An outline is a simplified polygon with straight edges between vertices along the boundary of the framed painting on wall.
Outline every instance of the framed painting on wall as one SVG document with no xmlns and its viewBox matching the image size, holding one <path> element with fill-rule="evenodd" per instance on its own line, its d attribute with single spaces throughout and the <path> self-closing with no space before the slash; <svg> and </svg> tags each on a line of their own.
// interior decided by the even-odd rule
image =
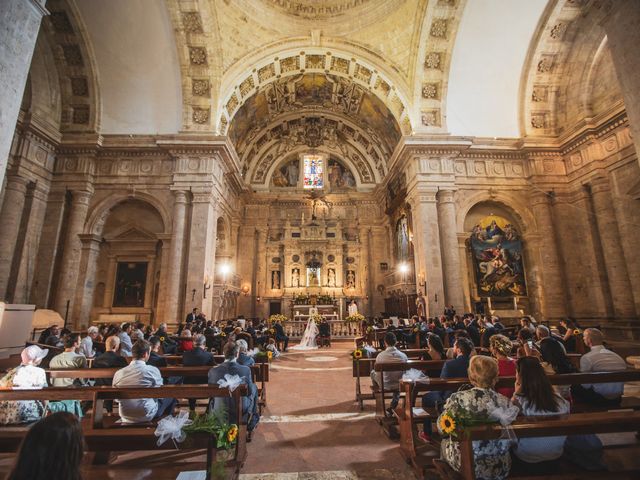
<svg viewBox="0 0 640 480">
<path fill-rule="evenodd" d="M 144 307 L 148 262 L 118 262 L 116 276 L 113 303 L 113 307 Z"/>
</svg>

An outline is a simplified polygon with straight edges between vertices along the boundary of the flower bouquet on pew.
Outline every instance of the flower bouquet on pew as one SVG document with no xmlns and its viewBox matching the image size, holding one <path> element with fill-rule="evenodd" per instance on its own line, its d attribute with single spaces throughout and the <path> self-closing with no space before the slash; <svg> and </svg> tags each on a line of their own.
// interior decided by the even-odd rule
<svg viewBox="0 0 640 480">
<path fill-rule="evenodd" d="M 365 345 L 359 348 L 358 348 L 351 353 L 352 358 L 355 359 L 370 358 L 375 354 L 377 350 L 373 347 L 369 345 Z"/>
<path fill-rule="evenodd" d="M 512 405 L 510 409 L 502 410 L 497 408 L 487 414 L 482 414 L 475 412 L 471 412 L 463 408 L 446 408 L 445 404 L 445 409 L 438 418 L 437 427 L 442 435 L 457 438 L 468 428 L 480 425 L 494 424 L 498 424 L 502 425 L 503 433 L 501 438 L 507 439 L 512 441 L 516 440 L 514 432 L 510 425 L 518 415 L 519 409 Z"/>
<path fill-rule="evenodd" d="M 216 447 L 222 449 L 229 449 L 235 444 L 238 433 L 238 426 L 235 424 L 229 424 L 226 410 L 220 410 L 202 414 L 190 414 L 185 411 L 181 411 L 178 415 L 165 417 L 159 421 L 154 434 L 158 437 L 157 445 L 161 447 L 167 440 L 171 439 L 177 449 L 177 443 L 183 442 L 190 434 L 205 433 L 212 435 L 216 440 Z"/>
</svg>

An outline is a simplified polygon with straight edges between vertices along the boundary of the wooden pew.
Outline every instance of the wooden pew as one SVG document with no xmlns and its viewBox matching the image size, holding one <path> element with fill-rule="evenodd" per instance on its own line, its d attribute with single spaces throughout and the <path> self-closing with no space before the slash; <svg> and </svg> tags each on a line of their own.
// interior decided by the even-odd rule
<svg viewBox="0 0 640 480">
<path fill-rule="evenodd" d="M 640 412 L 597 412 L 599 413 L 578 414 L 550 417 L 533 417 L 516 419 L 511 426 L 517 438 L 546 437 L 567 435 L 612 433 L 627 432 L 634 432 L 640 430 Z M 460 439 L 461 473 L 455 472 L 449 467 L 451 477 L 467 480 L 475 480 L 474 461 L 472 442 L 480 440 L 491 440 L 500 438 L 503 432 L 501 427 L 495 424 L 468 428 Z M 544 474 L 545 478 L 567 479 L 600 478 L 611 476 L 617 479 L 635 479 L 640 478 L 640 469 L 621 472 L 597 472 L 591 473 L 580 470 L 573 464 L 570 470 L 574 472 L 570 475 L 560 469 L 553 474 Z M 510 474 L 508 478 L 532 478 L 529 473 L 523 474 Z"/>
<path fill-rule="evenodd" d="M 86 369 L 74 369 L 46 370 L 47 375 L 50 379 L 59 378 L 100 379 L 113 378 L 117 368 L 88 368 Z M 252 374 L 252 379 L 258 388 L 259 407 L 261 413 L 267 402 L 266 391 L 267 393 L 266 384 L 269 379 L 269 363 L 257 363 L 250 367 Z M 207 366 L 198 366 L 192 367 L 178 366 L 160 367 L 160 372 L 163 378 L 172 377 L 207 377 L 209 370 L 213 367 Z M 178 398 L 199 398 L 195 397 L 182 396 Z"/>
<path fill-rule="evenodd" d="M 242 407 L 241 396 L 247 394 L 246 386 L 242 385 L 233 392 L 212 385 L 171 385 L 153 388 L 127 387 L 122 388 L 108 387 L 94 387 L 50 388 L 35 390 L 0 390 L 0 400 L 60 400 L 64 399 L 85 400 L 92 400 L 95 407 L 89 421 L 82 422 L 87 451 L 99 453 L 94 460 L 99 463 L 107 459 L 110 451 L 146 451 L 174 449 L 187 450 L 206 449 L 208 478 L 211 479 L 211 471 L 217 455 L 215 440 L 211 435 L 201 433 L 189 435 L 184 442 L 175 444 L 170 440 L 160 447 L 157 446 L 157 438 L 154 434 L 156 424 L 108 424 L 104 422 L 102 405 L 105 400 L 152 398 L 170 398 L 184 396 L 211 398 L 216 397 L 233 398 L 236 407 L 237 417 L 229 421 L 238 425 L 239 430 L 236 444 L 231 458 L 225 462 L 225 468 L 232 472 L 232 478 L 237 478 L 246 458 L 246 424 L 242 423 Z M 4 427 L 0 432 L 0 453 L 15 453 L 28 429 L 28 426 Z"/>
<path fill-rule="evenodd" d="M 426 469 L 431 468 L 434 455 L 433 446 L 424 444 L 417 437 L 417 425 L 427 420 L 435 419 L 436 412 L 417 413 L 416 402 L 418 397 L 430 391 L 457 391 L 460 387 L 469 383 L 468 378 L 457 378 L 447 379 L 431 378 L 428 383 L 424 382 L 418 382 L 400 381 L 400 388 L 404 398 L 404 404 L 396 410 L 400 435 L 400 441 L 401 453 L 407 462 L 412 465 L 418 476 L 424 475 Z M 629 369 L 624 371 L 614 372 L 582 373 L 550 375 L 549 380 L 554 385 L 566 385 L 640 381 L 640 370 Z M 624 397 L 621 406 L 613 409 L 640 409 L 640 402 L 634 397 Z M 500 377 L 495 387 L 513 387 L 515 383 L 515 377 Z M 586 410 L 597 411 L 598 407 L 573 404 L 571 410 Z"/>
<path fill-rule="evenodd" d="M 368 377 L 373 369 L 375 358 L 381 351 L 376 351 L 372 356 L 365 358 L 358 359 L 352 358 L 352 377 L 356 379 L 355 389 L 356 391 L 356 400 L 359 404 L 360 410 L 364 410 L 364 400 L 375 400 L 373 393 L 362 393 L 361 378 L 364 377 Z M 410 349 L 406 350 L 400 350 L 407 355 L 409 359 L 420 359 L 426 353 L 426 349 Z"/>
<path fill-rule="evenodd" d="M 399 391 L 398 387 L 394 385 L 385 385 L 384 377 L 384 373 L 392 372 L 396 373 L 403 372 L 412 369 L 420 370 L 430 377 L 439 377 L 443 364 L 444 366 L 445 360 L 428 361 L 420 360 L 409 360 L 408 362 L 402 363 L 380 363 L 374 365 L 374 370 L 379 374 L 380 382 L 379 386 L 372 385 L 371 389 L 375 398 L 375 415 L 376 421 L 380 424 L 387 435 L 391 438 L 397 438 L 398 434 L 396 426 L 398 421 L 395 417 L 387 415 L 386 400 L 392 397 L 394 393 Z"/>
</svg>

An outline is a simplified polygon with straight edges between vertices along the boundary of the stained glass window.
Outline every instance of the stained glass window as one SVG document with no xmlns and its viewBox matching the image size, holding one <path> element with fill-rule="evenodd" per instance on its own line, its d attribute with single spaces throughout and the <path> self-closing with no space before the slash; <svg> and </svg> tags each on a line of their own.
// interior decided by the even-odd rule
<svg viewBox="0 0 640 480">
<path fill-rule="evenodd" d="M 323 159 L 320 155 L 308 154 L 303 156 L 304 162 L 304 189 L 322 189 L 324 185 L 323 170 L 324 172 L 323 163 Z"/>
</svg>

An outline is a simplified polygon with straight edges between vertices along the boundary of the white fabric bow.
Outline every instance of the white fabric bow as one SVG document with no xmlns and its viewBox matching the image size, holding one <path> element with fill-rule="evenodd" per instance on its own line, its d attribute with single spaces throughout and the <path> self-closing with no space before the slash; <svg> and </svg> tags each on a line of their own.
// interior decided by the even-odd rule
<svg viewBox="0 0 640 480">
<path fill-rule="evenodd" d="M 516 418 L 520 412 L 519 408 L 514 405 L 509 405 L 507 409 L 501 408 L 497 408 L 491 411 L 489 415 L 491 419 L 499 422 L 502 427 L 502 434 L 500 438 L 512 442 L 517 442 L 517 437 L 510 425 Z"/>
<path fill-rule="evenodd" d="M 428 383 L 430 379 L 420 370 L 412 368 L 404 372 L 402 379 L 404 381 L 409 381 L 414 382 L 418 381 Z"/>
<path fill-rule="evenodd" d="M 253 357 L 257 354 L 258 354 L 260 350 L 257 348 L 255 348 L 252 350 L 247 351 L 247 356 L 252 357 Z"/>
<path fill-rule="evenodd" d="M 370 356 L 374 355 L 377 351 L 375 348 L 369 345 L 365 345 L 364 348 L 364 349 L 368 354 L 368 356 Z"/>
<path fill-rule="evenodd" d="M 240 376 L 236 375 L 225 374 L 224 378 L 217 381 L 217 384 L 222 388 L 228 388 L 232 392 L 240 385 L 243 383 L 243 379 Z"/>
<path fill-rule="evenodd" d="M 158 422 L 157 427 L 154 433 L 158 437 L 157 445 L 160 446 L 165 443 L 169 439 L 173 439 L 174 442 L 183 442 L 186 438 L 186 433 L 182 430 L 186 425 L 190 425 L 194 422 L 189 419 L 189 414 L 185 411 L 181 411 L 177 416 L 169 416 L 162 419 Z"/>
</svg>

